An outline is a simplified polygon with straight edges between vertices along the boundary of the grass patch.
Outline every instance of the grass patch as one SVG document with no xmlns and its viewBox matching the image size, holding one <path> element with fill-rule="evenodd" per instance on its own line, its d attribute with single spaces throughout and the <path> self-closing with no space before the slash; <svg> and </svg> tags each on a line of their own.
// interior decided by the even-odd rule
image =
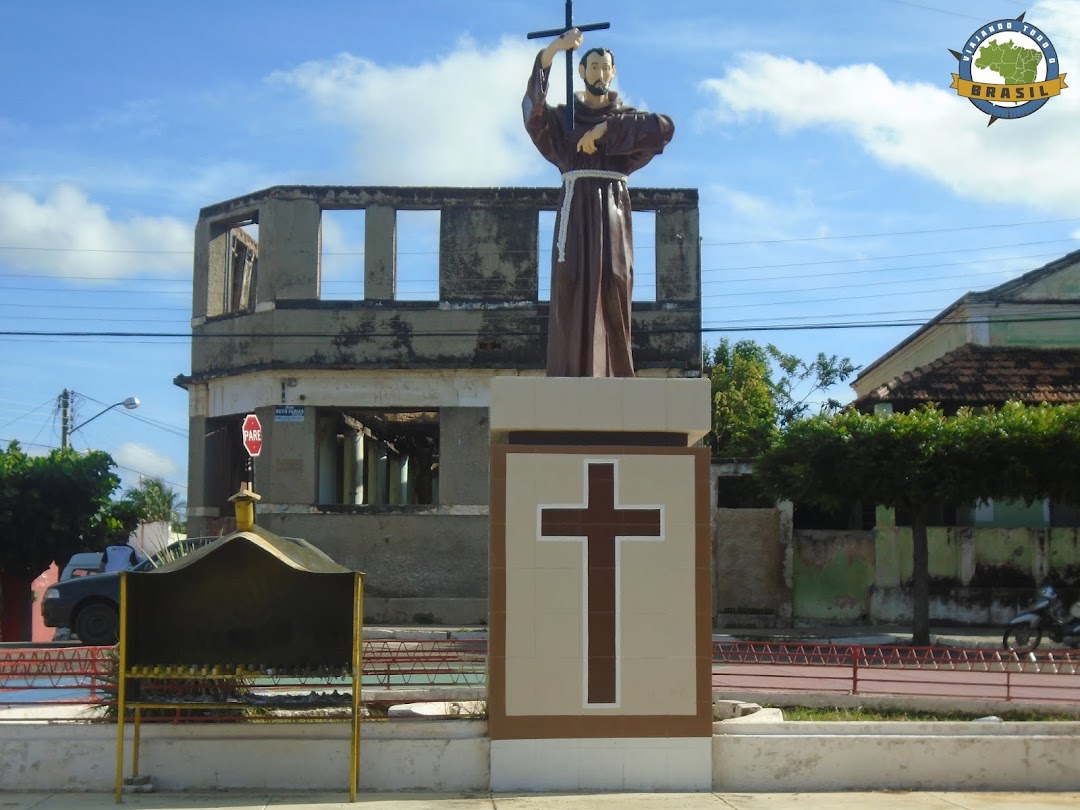
<svg viewBox="0 0 1080 810">
<path fill-rule="evenodd" d="M 781 706 L 786 721 L 853 721 L 857 722 L 878 721 L 971 721 L 989 714 L 955 711 L 932 711 L 895 708 L 839 707 L 799 707 Z M 1018 710 L 996 713 L 1002 720 L 1015 722 L 1028 721 L 1078 721 L 1077 715 L 1049 711 L 1027 710 Z"/>
</svg>

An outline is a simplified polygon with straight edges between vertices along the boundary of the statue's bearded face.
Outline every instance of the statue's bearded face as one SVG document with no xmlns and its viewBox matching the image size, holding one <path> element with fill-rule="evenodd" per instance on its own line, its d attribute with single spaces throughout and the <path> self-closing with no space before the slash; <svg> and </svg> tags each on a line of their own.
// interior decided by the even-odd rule
<svg viewBox="0 0 1080 810">
<path fill-rule="evenodd" d="M 579 66 L 579 74 L 584 80 L 586 88 L 593 95 L 602 96 L 607 94 L 612 80 L 615 74 L 615 70 L 611 54 L 594 52 L 589 54 L 587 62 L 584 66 Z"/>
</svg>

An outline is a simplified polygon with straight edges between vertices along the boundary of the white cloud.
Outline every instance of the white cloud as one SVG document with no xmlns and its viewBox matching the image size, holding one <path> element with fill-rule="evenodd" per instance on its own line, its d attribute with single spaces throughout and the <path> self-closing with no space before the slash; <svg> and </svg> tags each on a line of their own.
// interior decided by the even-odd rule
<svg viewBox="0 0 1080 810">
<path fill-rule="evenodd" d="M 123 221 L 111 219 L 106 206 L 94 202 L 79 188 L 67 184 L 57 186 L 42 200 L 4 184 L 0 188 L 0 260 L 15 270 L 107 279 L 133 275 L 168 274 L 191 272 L 192 225 L 175 218 L 136 216 Z"/>
<path fill-rule="evenodd" d="M 713 184 L 707 188 L 703 196 L 719 205 L 726 206 L 735 213 L 747 218 L 767 221 L 776 216 L 775 206 L 763 196 L 751 194 L 722 184 Z"/>
<path fill-rule="evenodd" d="M 89 124 L 89 129 L 96 132 L 115 130 L 122 131 L 126 136 L 135 135 L 144 137 L 161 135 L 163 131 L 161 110 L 163 104 L 157 99 L 141 99 L 126 102 L 121 108 L 99 112 Z"/>
<path fill-rule="evenodd" d="M 816 127 L 832 129 L 853 137 L 865 150 L 887 165 L 909 169 L 946 186 L 959 196 L 982 201 L 1017 202 L 1063 216 L 1080 214 L 1080 199 L 1075 192 L 1075 133 L 1080 127 L 1080 90 L 1070 88 L 1028 117 L 1012 121 L 1002 120 L 987 128 L 988 118 L 948 87 L 948 73 L 936 84 L 895 81 L 875 64 L 859 64 L 829 68 L 768 53 L 742 53 L 723 76 L 702 81 L 700 89 L 714 100 L 707 117 L 721 126 L 757 119 L 768 119 L 784 132 Z M 1050 33 L 1059 53 L 1080 41 L 1080 15 L 1069 14 L 1062 3 L 1044 3 L 1027 16 Z"/>
<path fill-rule="evenodd" d="M 398 67 L 381 66 L 368 59 L 343 53 L 330 61 L 308 62 L 288 72 L 277 72 L 268 77 L 271 82 L 296 88 L 305 93 L 325 120 L 351 128 L 356 134 L 355 156 L 363 184 L 487 186 L 505 184 L 522 178 L 540 165 L 521 123 L 520 103 L 536 46 L 506 39 L 493 49 L 482 49 L 469 39 L 462 39 L 453 51 L 433 61 Z"/>
<path fill-rule="evenodd" d="M 127 468 L 119 471 L 125 480 L 131 478 L 133 474 L 128 471 L 135 471 L 134 475 L 140 475 L 167 480 L 175 480 L 181 469 L 173 459 L 142 444 L 129 442 L 120 445 L 109 453 L 120 467 Z"/>
</svg>

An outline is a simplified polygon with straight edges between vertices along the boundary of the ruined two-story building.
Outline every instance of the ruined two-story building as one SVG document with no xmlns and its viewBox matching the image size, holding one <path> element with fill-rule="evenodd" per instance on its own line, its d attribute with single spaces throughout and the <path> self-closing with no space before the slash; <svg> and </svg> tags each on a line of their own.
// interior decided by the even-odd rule
<svg viewBox="0 0 1080 810">
<path fill-rule="evenodd" d="M 345 566 L 366 572 L 368 620 L 446 623 L 483 623 L 487 616 L 488 409 L 491 379 L 498 375 L 543 375 L 548 313 L 541 282 L 549 273 L 550 227 L 559 192 L 557 188 L 272 187 L 202 209 L 195 231 L 191 372 L 175 380 L 188 391 L 190 403 L 188 533 L 214 534 L 231 529 L 229 497 L 248 479 L 260 496 L 258 523 L 279 534 L 306 538 Z M 634 356 L 639 376 L 683 377 L 701 374 L 700 254 L 697 191 L 685 189 L 634 189 L 635 218 L 648 217 L 645 244 L 635 244 L 639 264 L 655 264 L 655 295 L 633 303 Z M 362 256 L 352 298 L 329 286 L 321 243 L 325 216 L 338 211 L 362 211 Z M 399 219 L 417 212 L 437 212 L 438 246 L 425 301 L 407 288 L 399 269 L 417 247 L 399 239 Z M 251 470 L 241 437 L 241 422 L 247 413 L 259 415 L 264 445 Z"/>
</svg>

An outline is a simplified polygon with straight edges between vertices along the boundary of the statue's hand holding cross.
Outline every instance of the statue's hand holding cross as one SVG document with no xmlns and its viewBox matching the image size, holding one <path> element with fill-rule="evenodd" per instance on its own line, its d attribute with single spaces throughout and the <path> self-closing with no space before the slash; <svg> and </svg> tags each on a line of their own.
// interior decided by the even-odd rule
<svg viewBox="0 0 1080 810">
<path fill-rule="evenodd" d="M 545 69 L 550 68 L 557 53 L 564 51 L 573 51 L 578 49 L 581 45 L 583 41 L 583 34 L 578 28 L 571 28 L 550 42 L 545 49 L 541 58 L 542 65 Z"/>
<path fill-rule="evenodd" d="M 608 22 L 586 24 L 575 26 L 573 22 L 573 0 L 565 0 L 565 18 L 563 27 L 549 30 L 531 32 L 526 35 L 528 39 L 545 38 L 552 35 L 558 37 L 543 51 L 542 64 L 545 70 L 551 66 L 556 52 L 566 51 L 566 117 L 567 131 L 572 131 L 574 127 L 573 70 L 572 52 L 582 45 L 582 31 L 602 30 L 611 27 Z"/>
</svg>

